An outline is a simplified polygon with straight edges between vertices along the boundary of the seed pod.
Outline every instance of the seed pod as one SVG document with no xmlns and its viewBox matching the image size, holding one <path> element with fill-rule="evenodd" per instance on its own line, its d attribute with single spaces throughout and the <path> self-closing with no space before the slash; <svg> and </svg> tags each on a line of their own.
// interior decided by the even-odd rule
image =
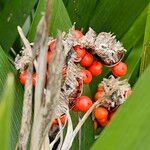
<svg viewBox="0 0 150 150">
<path fill-rule="evenodd" d="M 132 90 L 131 89 L 130 84 L 126 81 L 128 80 L 122 80 L 121 82 L 120 78 L 115 78 L 115 77 L 111 75 L 108 79 L 104 78 L 102 82 L 100 84 L 104 89 L 104 96 L 108 95 L 107 96 L 107 97 L 103 105 L 103 106 L 108 108 L 108 110 L 110 110 L 114 109 L 123 103 L 124 103 L 128 96 L 127 92 Z"/>
<path fill-rule="evenodd" d="M 114 36 L 110 33 L 103 32 L 99 34 L 96 39 L 95 44 L 95 53 L 99 56 L 101 60 L 106 66 L 111 67 L 115 65 L 121 61 L 123 59 L 125 51 L 126 51 L 122 45 L 119 41 L 116 41 L 115 36 Z"/>
</svg>

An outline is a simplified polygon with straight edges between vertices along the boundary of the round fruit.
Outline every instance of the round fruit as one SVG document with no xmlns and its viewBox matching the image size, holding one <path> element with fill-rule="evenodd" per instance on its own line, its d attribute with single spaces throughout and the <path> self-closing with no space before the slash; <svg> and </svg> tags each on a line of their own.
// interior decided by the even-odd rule
<svg viewBox="0 0 150 150">
<path fill-rule="evenodd" d="M 101 74 L 102 73 L 102 69 L 103 65 L 98 61 L 94 61 L 90 67 L 88 69 L 92 74 L 93 76 L 97 76 Z"/>
<path fill-rule="evenodd" d="M 64 125 L 67 120 L 67 116 L 65 115 L 64 115 L 60 116 L 61 125 L 62 123 Z"/>
<path fill-rule="evenodd" d="M 80 62 L 80 65 L 84 67 L 88 67 L 92 64 L 93 60 L 93 56 L 89 53 L 87 52 L 83 58 Z"/>
<path fill-rule="evenodd" d="M 94 115 L 97 120 L 99 121 L 99 120 L 108 118 L 108 110 L 103 107 L 97 107 L 94 111 Z"/>
<path fill-rule="evenodd" d="M 117 65 L 111 68 L 112 72 L 114 76 L 120 77 L 124 76 L 127 72 L 127 65 L 125 63 L 121 62 L 120 61 Z"/>
<path fill-rule="evenodd" d="M 102 98 L 104 92 L 102 91 L 98 91 L 98 93 L 97 91 L 94 98 L 96 102 L 98 100 L 101 98 Z"/>
<path fill-rule="evenodd" d="M 27 73 L 25 72 L 21 72 L 19 76 L 19 79 L 22 85 L 25 85 L 26 81 L 26 79 Z"/>
<path fill-rule="evenodd" d="M 97 90 L 97 92 L 103 92 L 104 90 L 103 86 L 99 86 Z"/>
<path fill-rule="evenodd" d="M 55 48 L 55 40 L 51 42 L 49 46 L 51 53 Z"/>
<path fill-rule="evenodd" d="M 75 38 L 79 39 L 83 37 L 83 33 L 79 30 L 73 30 L 73 34 Z"/>
<path fill-rule="evenodd" d="M 98 123 L 103 127 L 104 127 L 108 124 L 108 120 L 109 119 L 106 118 L 98 120 Z"/>
<path fill-rule="evenodd" d="M 74 48 L 74 49 L 76 52 L 78 57 L 81 59 L 85 56 L 86 52 L 87 51 L 83 48 L 82 48 L 78 45 L 77 44 Z"/>
<path fill-rule="evenodd" d="M 92 105 L 92 102 L 90 98 L 86 96 L 82 96 L 78 98 L 77 97 L 75 104 L 74 108 L 76 108 L 74 109 L 82 112 L 85 112 L 89 110 L 89 109 Z"/>
<path fill-rule="evenodd" d="M 90 71 L 86 70 L 82 70 L 83 76 L 83 83 L 86 84 L 90 83 L 92 80 L 92 75 Z"/>
<path fill-rule="evenodd" d="M 67 120 L 67 119 L 66 115 L 63 115 L 59 117 L 61 124 L 64 125 Z M 57 118 L 53 120 L 51 127 L 52 128 L 57 125 L 59 124 L 58 119 Z"/>
</svg>

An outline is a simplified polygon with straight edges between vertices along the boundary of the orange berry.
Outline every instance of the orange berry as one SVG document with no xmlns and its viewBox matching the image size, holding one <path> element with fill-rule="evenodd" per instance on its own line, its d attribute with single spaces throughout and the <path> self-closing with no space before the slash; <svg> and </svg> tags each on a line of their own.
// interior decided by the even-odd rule
<svg viewBox="0 0 150 150">
<path fill-rule="evenodd" d="M 105 127 L 108 123 L 108 119 L 106 118 L 105 118 L 98 120 L 98 123 L 103 127 Z"/>
<path fill-rule="evenodd" d="M 79 30 L 73 30 L 73 34 L 75 38 L 79 39 L 83 37 L 83 33 Z"/>
<path fill-rule="evenodd" d="M 90 67 L 88 69 L 92 74 L 93 76 L 97 76 L 101 74 L 102 73 L 102 69 L 103 67 L 102 63 L 101 63 L 98 61 L 94 61 Z"/>
<path fill-rule="evenodd" d="M 86 84 L 90 83 L 92 80 L 92 75 L 90 71 L 86 70 L 82 70 L 83 76 L 83 83 Z"/>
<path fill-rule="evenodd" d="M 104 90 L 103 86 L 99 86 L 101 87 L 98 87 L 97 92 L 104 92 Z"/>
<path fill-rule="evenodd" d="M 92 102 L 90 98 L 86 96 L 79 96 L 81 97 L 77 98 L 75 104 L 74 109 L 78 111 L 84 112 L 88 111 L 91 106 L 92 106 Z"/>
<path fill-rule="evenodd" d="M 127 65 L 125 63 L 121 62 L 120 61 L 117 65 L 111 68 L 112 72 L 113 75 L 119 77 L 120 77 L 124 76 L 127 72 Z"/>
<path fill-rule="evenodd" d="M 86 50 L 85 49 L 80 47 L 80 45 L 76 45 L 74 48 L 74 49 L 77 54 L 78 58 L 82 59 L 85 55 L 86 54 Z"/>
<path fill-rule="evenodd" d="M 87 52 L 83 58 L 80 62 L 80 65 L 84 67 L 88 67 L 92 64 L 93 60 L 93 58 L 92 54 L 91 54 Z"/>
<path fill-rule="evenodd" d="M 21 72 L 19 76 L 19 79 L 22 85 L 25 85 L 26 81 L 27 74 L 25 70 L 24 72 Z"/>
<path fill-rule="evenodd" d="M 94 111 L 94 115 L 97 120 L 99 121 L 99 120 L 108 118 L 108 110 L 103 107 L 97 107 Z"/>
<path fill-rule="evenodd" d="M 103 95 L 104 92 L 102 91 L 98 91 L 95 95 L 94 100 L 95 98 L 95 101 L 99 100 Z"/>
</svg>

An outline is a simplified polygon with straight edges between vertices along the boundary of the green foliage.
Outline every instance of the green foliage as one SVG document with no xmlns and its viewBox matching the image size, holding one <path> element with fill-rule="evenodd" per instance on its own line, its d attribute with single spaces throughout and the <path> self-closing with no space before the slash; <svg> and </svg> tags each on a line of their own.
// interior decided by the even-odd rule
<svg viewBox="0 0 150 150">
<path fill-rule="evenodd" d="M 144 73 L 143 72 L 147 67 L 150 63 L 150 3 L 149 6 L 147 14 L 147 18 L 145 32 L 144 40 L 143 49 L 143 54 L 141 64 L 140 73 Z"/>
<path fill-rule="evenodd" d="M 15 91 L 14 97 L 15 95 L 15 100 L 13 106 L 13 108 L 11 114 L 10 124 L 11 128 L 10 133 L 10 141 L 9 145 L 10 149 L 14 149 L 16 144 L 20 127 L 21 116 L 22 112 L 22 105 L 23 95 L 23 91 L 22 87 L 18 81 L 18 76 L 15 69 L 9 61 L 5 53 L 0 46 L 0 69 L 1 67 L 0 76 L 0 94 L 2 94 L 3 90 L 3 88 L 5 84 L 7 77 L 8 73 L 12 73 L 16 76 L 15 81 L 15 87 L 14 91 Z"/>
<path fill-rule="evenodd" d="M 24 0 L 26 1 L 18 0 L 14 0 L 12 1 L 8 1 L 10 2 L 6 4 L 4 8 L 0 14 L 0 35 L 1 33 L 0 40 L 0 44 L 6 52 L 7 51 L 8 51 L 14 42 L 18 34 L 17 31 L 17 27 L 18 25 L 22 26 L 23 25 L 25 21 L 35 4 L 36 0 Z"/>
<path fill-rule="evenodd" d="M 9 143 L 10 137 L 9 139 L 10 135 L 10 122 L 11 116 L 14 97 L 14 79 L 12 75 L 9 75 L 7 80 L 7 84 L 4 90 L 3 94 L 1 98 L 0 105 L 0 133 L 1 133 L 0 140 L 0 149 L 7 150 L 9 147 Z"/>
<path fill-rule="evenodd" d="M 150 140 L 149 132 L 150 128 L 149 124 L 149 120 L 150 108 L 149 110 L 150 103 L 149 99 L 150 95 L 149 93 L 150 85 L 150 77 L 149 79 L 150 71 L 150 65 L 147 70 L 145 72 L 141 77 L 135 86 L 135 87 L 132 94 L 126 102 L 121 107 L 117 112 L 114 118 L 108 127 L 105 128 L 105 129 L 100 136 L 100 137 L 93 146 L 91 150 L 97 150 L 99 149 L 108 150 L 148 150 L 150 146 L 149 140 Z"/>
<path fill-rule="evenodd" d="M 50 34 L 55 37 L 58 31 L 58 30 L 67 31 L 75 21 L 77 28 L 82 28 L 85 33 L 90 26 L 98 33 L 104 31 L 111 32 L 115 34 L 117 38 L 121 41 L 127 50 L 127 52 L 124 60 L 128 66 L 128 73 L 124 78 L 128 79 L 133 86 L 139 76 L 139 66 L 142 58 L 141 73 L 149 65 L 150 33 L 150 5 L 148 8 L 149 0 L 125 0 L 70 0 L 53 0 L 52 9 L 52 19 L 50 29 Z M 17 25 L 23 26 L 28 16 L 27 26 L 25 24 L 26 31 L 29 31 L 28 36 L 30 42 L 34 41 L 35 34 L 38 23 L 44 13 L 46 0 L 39 0 L 36 7 L 35 5 L 38 0 L 27 0 L 23 1 L 19 0 L 0 0 L 0 44 L 3 48 L 0 47 L 0 66 L 1 70 L 0 75 L 0 93 L 2 93 L 4 84 L 8 73 L 11 72 L 15 74 L 15 85 L 14 94 L 15 98 L 12 110 L 10 121 L 9 121 L 9 115 L 11 111 L 8 105 L 8 113 L 2 112 L 6 106 L 6 100 L 3 100 L 0 104 L 0 118 L 3 113 L 7 114 L 7 128 L 9 128 L 9 122 L 10 122 L 10 137 L 9 149 L 14 149 L 16 143 L 20 125 L 22 106 L 23 91 L 22 87 L 18 81 L 17 73 L 11 63 L 9 62 L 5 52 L 8 51 L 13 44 L 17 49 L 18 45 L 14 43 L 18 35 L 17 32 Z M 110 149 L 142 149 L 147 150 L 149 137 L 147 133 L 149 129 L 148 124 L 144 122 L 148 120 L 149 109 L 148 108 L 149 103 L 148 100 L 149 92 L 148 94 L 149 82 L 148 75 L 150 72 L 150 67 L 137 83 L 132 96 L 129 99 L 120 109 L 115 118 L 103 132 L 98 140 L 92 149 Z M 92 126 L 92 118 L 90 117 L 83 126 L 81 130 L 81 134 L 78 135 L 71 149 L 75 150 L 80 148 L 81 150 L 86 149 L 88 150 L 94 141 L 94 132 Z M 110 76 L 110 70 L 104 67 L 103 73 L 99 76 L 94 78 L 89 86 L 84 86 L 84 95 L 88 95 L 93 97 L 94 94 L 98 85 L 104 77 Z M 72 113 L 74 125 L 78 123 L 78 116 L 82 117 L 83 114 Z M 145 102 L 146 103 L 142 103 L 141 99 Z M 6 141 L 5 138 L 2 140 Z M 30 21 L 32 22 L 30 26 Z M 142 110 L 140 106 L 142 106 Z M 9 134 L 6 130 L 7 134 Z"/>
</svg>

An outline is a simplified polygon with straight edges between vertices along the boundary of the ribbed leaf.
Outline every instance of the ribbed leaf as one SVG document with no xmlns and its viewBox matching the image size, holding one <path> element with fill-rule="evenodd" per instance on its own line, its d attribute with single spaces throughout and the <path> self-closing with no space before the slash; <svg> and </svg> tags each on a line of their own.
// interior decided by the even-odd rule
<svg viewBox="0 0 150 150">
<path fill-rule="evenodd" d="M 3 48 L 5 51 L 9 49 L 12 45 L 16 38 L 18 34 L 17 31 L 17 27 L 18 25 L 22 26 L 23 25 L 25 21 L 35 4 L 36 0 L 24 0 L 26 1 L 18 0 L 12 0 L 14 1 L 9 1 L 0 14 L 0 32 L 1 36 L 0 37 L 0 44 Z"/>
<path fill-rule="evenodd" d="M 7 57 L 1 47 L 0 48 L 0 70 L 1 68 L 0 75 L 0 94 L 2 94 L 3 88 L 5 84 L 7 76 L 8 73 L 12 73 L 14 74 L 16 78 L 15 79 L 15 90 L 14 88 L 15 94 L 15 98 L 13 106 L 13 109 L 11 115 L 11 119 L 10 123 L 11 127 L 10 140 L 9 148 L 12 149 L 16 148 L 15 147 L 16 141 L 17 143 L 18 134 L 20 126 L 21 117 L 22 107 L 23 91 L 22 87 L 18 81 L 16 72 L 14 68 L 10 62 L 9 61 Z"/>
<path fill-rule="evenodd" d="M 135 21 L 133 24 L 129 29 L 124 35 L 121 39 L 121 41 L 126 49 L 127 49 L 127 54 L 126 58 L 127 57 L 133 47 L 135 47 L 140 41 L 140 43 L 143 42 L 143 38 L 145 29 L 145 26 L 147 14 L 147 6 L 145 9 L 139 16 Z M 98 85 L 104 77 L 110 73 L 110 70 L 106 68 L 104 68 L 103 72 L 100 76 L 96 77 L 95 76 L 91 84 L 90 85 L 91 93 L 93 97 L 95 93 Z M 134 66 L 134 64 L 132 65 L 130 64 L 129 66 Z M 138 52 L 136 55 L 139 54 Z M 118 38 L 118 37 L 119 36 L 115 37 Z M 135 50 L 137 50 L 136 48 Z M 128 62 L 127 60 L 126 62 Z M 140 55 L 139 56 L 140 58 Z"/>
<path fill-rule="evenodd" d="M 150 138 L 149 132 L 150 128 L 149 124 L 149 120 L 150 108 L 149 110 L 150 103 L 149 99 L 150 95 L 149 91 L 150 87 L 150 77 L 149 79 L 150 71 L 150 65 L 147 70 L 145 72 L 141 77 L 137 83 L 130 98 L 123 104 L 110 124 L 102 133 L 100 137 L 97 141 L 92 148 L 94 150 L 102 149 L 111 150 L 115 149 L 116 150 L 148 150 L 150 146 L 150 142 L 149 144 Z"/>
<path fill-rule="evenodd" d="M 143 54 L 141 64 L 140 73 L 144 73 L 143 72 L 147 67 L 150 63 L 150 3 L 149 6 L 147 14 L 147 19 L 145 33 L 144 41 L 143 50 Z"/>
<path fill-rule="evenodd" d="M 12 110 L 13 103 L 14 97 L 14 79 L 12 75 L 9 75 L 7 80 L 7 84 L 4 90 L 4 92 L 1 98 L 0 105 L 0 133 L 1 133 L 0 140 L 0 148 L 4 150 L 5 150 L 9 149 L 10 131 L 10 122 Z"/>
<path fill-rule="evenodd" d="M 58 31 L 58 30 L 63 31 L 67 31 L 71 26 L 71 22 L 65 7 L 64 6 L 63 2 L 61 1 L 63 0 L 53 0 L 52 3 L 52 15 L 51 26 L 50 33 L 52 36 L 56 36 L 56 35 Z M 44 13 L 46 0 L 39 0 L 38 6 L 36 12 L 34 16 L 34 20 L 33 20 L 29 34 L 29 40 L 32 41 L 34 40 L 34 35 L 35 37 L 36 30 L 38 23 L 43 15 Z"/>
</svg>

